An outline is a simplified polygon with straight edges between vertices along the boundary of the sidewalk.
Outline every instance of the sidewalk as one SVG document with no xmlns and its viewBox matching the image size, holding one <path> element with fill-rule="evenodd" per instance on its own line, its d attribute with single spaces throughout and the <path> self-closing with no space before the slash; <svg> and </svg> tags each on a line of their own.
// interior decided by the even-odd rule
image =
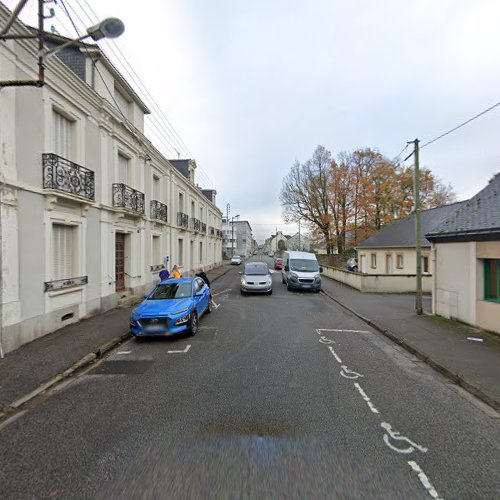
<svg viewBox="0 0 500 500">
<path fill-rule="evenodd" d="M 77 369 L 91 362 L 122 341 L 129 337 L 129 316 L 133 307 L 122 309 L 118 308 L 68 326 L 37 339 L 5 355 L 5 359 L 0 359 L 0 417 L 13 406 L 20 406 L 28 395 L 34 396 L 71 374 Z M 214 281 L 229 271 L 231 267 L 228 261 L 221 266 L 206 273 L 210 281 Z"/>
<path fill-rule="evenodd" d="M 333 299 L 365 320 L 373 327 L 425 361 L 434 368 L 495 408 L 500 409 L 500 337 L 460 323 L 431 315 L 431 298 L 424 296 L 424 309 L 426 314 L 418 317 L 415 312 L 415 296 L 411 294 L 394 294 L 364 293 L 328 278 L 322 277 L 322 290 Z M 467 337 L 483 338 L 483 342 L 469 341 Z"/>
</svg>

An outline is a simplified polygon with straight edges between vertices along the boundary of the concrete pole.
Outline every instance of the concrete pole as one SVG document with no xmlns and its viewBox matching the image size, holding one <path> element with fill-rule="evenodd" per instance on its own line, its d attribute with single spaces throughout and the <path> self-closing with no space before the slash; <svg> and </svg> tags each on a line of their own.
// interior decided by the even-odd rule
<svg viewBox="0 0 500 500">
<path fill-rule="evenodd" d="M 422 296 L 422 266 L 421 243 L 421 231 L 420 208 L 420 193 L 419 170 L 419 140 L 415 138 L 414 144 L 415 148 L 414 152 L 415 156 L 414 179 L 414 195 L 415 229 L 416 251 L 416 311 L 417 315 L 423 315 Z"/>
</svg>

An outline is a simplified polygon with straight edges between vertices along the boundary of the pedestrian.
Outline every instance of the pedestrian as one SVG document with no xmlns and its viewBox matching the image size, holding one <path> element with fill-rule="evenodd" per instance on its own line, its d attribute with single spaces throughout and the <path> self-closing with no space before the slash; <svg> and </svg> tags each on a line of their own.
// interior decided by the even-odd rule
<svg viewBox="0 0 500 500">
<path fill-rule="evenodd" d="M 162 269 L 159 274 L 159 278 L 161 282 L 162 281 L 167 280 L 170 276 L 170 274 L 168 270 L 166 269 Z"/>
<path fill-rule="evenodd" d="M 210 287 L 210 282 L 206 274 L 201 267 L 196 274 L 196 276 L 197 276 L 203 279 L 203 281 L 208 285 L 206 286 Z"/>
<path fill-rule="evenodd" d="M 182 273 L 180 272 L 180 268 L 176 265 L 174 265 L 172 269 L 172 270 L 171 274 L 172 278 L 177 279 L 182 277 Z"/>
</svg>

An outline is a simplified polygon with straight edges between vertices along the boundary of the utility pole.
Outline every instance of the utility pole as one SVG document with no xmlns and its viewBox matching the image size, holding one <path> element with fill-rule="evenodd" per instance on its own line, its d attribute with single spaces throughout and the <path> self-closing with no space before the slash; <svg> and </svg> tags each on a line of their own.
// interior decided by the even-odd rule
<svg viewBox="0 0 500 500">
<path fill-rule="evenodd" d="M 301 239 L 300 230 L 300 219 L 298 222 L 298 250 L 301 251 L 301 244 L 300 237 Z"/>
<path fill-rule="evenodd" d="M 411 141 L 407 144 L 414 144 L 415 165 L 414 168 L 414 203 L 415 225 L 416 258 L 416 302 L 415 306 L 417 315 L 423 315 L 422 298 L 422 269 L 421 246 L 421 230 L 420 207 L 420 193 L 419 170 L 419 140 L 415 139 L 414 141 Z"/>
</svg>

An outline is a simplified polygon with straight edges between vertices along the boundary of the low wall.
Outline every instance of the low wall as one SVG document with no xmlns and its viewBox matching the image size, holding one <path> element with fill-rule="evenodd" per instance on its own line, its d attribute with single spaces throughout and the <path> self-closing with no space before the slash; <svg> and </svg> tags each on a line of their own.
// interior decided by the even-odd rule
<svg viewBox="0 0 500 500">
<path fill-rule="evenodd" d="M 392 293 L 408 293 L 415 292 L 415 275 L 395 275 L 373 274 L 364 274 L 356 272 L 352 272 L 324 265 L 323 266 L 323 275 L 340 282 L 348 285 L 363 292 Z M 424 275 L 422 278 L 422 289 L 424 293 L 432 293 L 432 275 Z"/>
</svg>

